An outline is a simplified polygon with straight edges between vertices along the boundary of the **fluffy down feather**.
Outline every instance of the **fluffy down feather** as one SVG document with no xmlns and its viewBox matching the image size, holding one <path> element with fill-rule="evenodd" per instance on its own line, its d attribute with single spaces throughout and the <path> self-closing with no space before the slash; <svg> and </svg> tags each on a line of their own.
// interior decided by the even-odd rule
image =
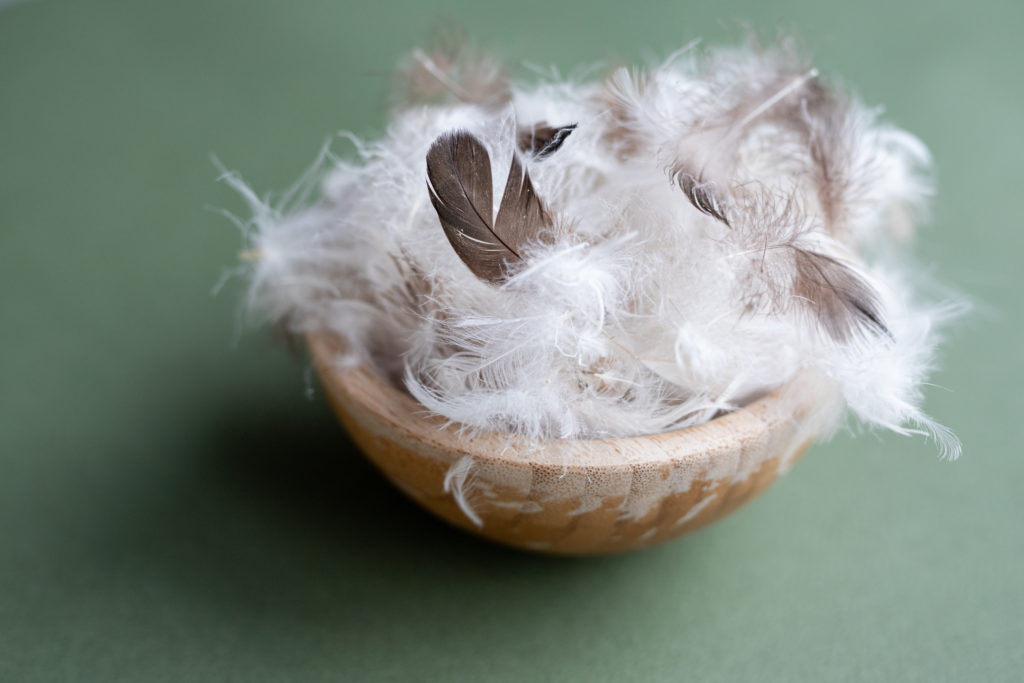
<svg viewBox="0 0 1024 683">
<path fill-rule="evenodd" d="M 255 208 L 247 248 L 253 255 L 249 305 L 296 331 L 330 330 L 345 338 L 352 362 L 370 362 L 431 410 L 471 429 L 507 430 L 537 438 L 595 438 L 652 433 L 696 424 L 751 401 L 807 368 L 831 377 L 842 389 L 850 409 L 866 424 L 905 433 L 923 430 L 937 439 L 945 456 L 957 457 L 960 443 L 921 411 L 921 392 L 935 343 L 932 327 L 948 309 L 915 307 L 903 274 L 870 264 L 860 256 L 867 246 L 904 237 L 928 194 L 926 149 L 915 137 L 878 121 L 877 114 L 828 86 L 785 45 L 767 49 L 684 50 L 645 70 L 621 70 L 593 83 L 551 77 L 531 85 L 509 83 L 494 62 L 416 50 L 400 71 L 408 86 L 382 140 L 354 142 L 358 161 L 321 163 L 322 198 L 313 205 L 285 210 L 270 209 L 236 181 Z M 492 231 L 525 228 L 497 220 L 509 171 L 531 183 L 535 227 L 518 236 L 514 259 L 466 262 L 489 246 L 474 242 L 457 253 L 462 227 L 494 242 Z M 452 198 L 462 179 L 442 175 L 468 168 L 495 185 Z M 477 155 L 463 165 L 439 146 L 448 140 Z M 468 198 L 493 203 L 467 217 Z M 490 177 L 479 166 L 481 150 L 491 165 Z M 428 154 L 435 160 L 428 183 Z"/>
</svg>

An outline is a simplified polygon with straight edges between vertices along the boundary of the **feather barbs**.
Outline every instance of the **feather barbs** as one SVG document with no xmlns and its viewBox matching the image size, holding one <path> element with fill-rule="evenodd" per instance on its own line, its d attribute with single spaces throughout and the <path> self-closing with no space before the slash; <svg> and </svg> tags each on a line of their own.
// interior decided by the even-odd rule
<svg viewBox="0 0 1024 683">
<path fill-rule="evenodd" d="M 351 345 L 401 383 L 427 409 L 470 428 L 508 431 L 536 438 L 589 438 L 634 435 L 690 426 L 781 386 L 801 370 L 818 371 L 839 383 L 853 411 L 869 424 L 892 428 L 930 423 L 920 408 L 920 387 L 930 366 L 933 312 L 912 304 L 908 286 L 857 248 L 890 219 L 921 203 L 930 189 L 919 171 L 927 156 L 917 138 L 877 121 L 878 113 L 829 87 L 815 70 L 784 49 L 712 50 L 706 58 L 672 58 L 650 69 L 620 70 L 601 83 L 554 79 L 534 86 L 512 83 L 495 63 L 453 50 L 415 52 L 405 72 L 411 106 L 397 110 L 383 140 L 356 146 L 361 163 L 339 163 L 326 182 L 323 203 L 285 216 L 258 206 L 256 232 L 248 248 L 276 255 L 253 262 L 253 300 L 270 316 L 303 331 L 322 328 L 343 332 Z"/>
<path fill-rule="evenodd" d="M 454 250 L 470 270 L 480 279 L 492 283 L 503 281 L 523 260 L 522 251 L 526 245 L 541 238 L 543 231 L 551 226 L 551 218 L 534 190 L 529 173 L 517 156 L 513 156 L 497 216 L 493 214 L 493 193 L 490 155 L 480 140 L 467 131 L 457 130 L 442 135 L 435 140 L 428 153 L 426 160 L 430 197 L 445 234 Z"/>
</svg>

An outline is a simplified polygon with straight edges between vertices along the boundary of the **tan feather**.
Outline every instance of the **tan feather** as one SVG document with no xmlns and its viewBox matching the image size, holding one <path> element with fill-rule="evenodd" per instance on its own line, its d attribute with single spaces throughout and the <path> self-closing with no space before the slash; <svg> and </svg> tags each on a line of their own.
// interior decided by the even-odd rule
<svg viewBox="0 0 1024 683">
<path fill-rule="evenodd" d="M 478 105 L 490 109 L 498 109 L 508 104 L 511 99 L 511 90 L 505 68 L 491 56 L 483 51 L 456 27 L 447 26 L 438 32 L 428 49 L 416 49 L 407 57 L 397 75 L 397 103 L 404 106 L 425 104 L 461 102 Z"/>
</svg>

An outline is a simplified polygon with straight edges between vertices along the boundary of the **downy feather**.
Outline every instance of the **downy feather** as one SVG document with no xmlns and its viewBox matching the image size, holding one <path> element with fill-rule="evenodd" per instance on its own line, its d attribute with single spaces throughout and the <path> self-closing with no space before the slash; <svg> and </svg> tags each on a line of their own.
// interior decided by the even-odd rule
<svg viewBox="0 0 1024 683">
<path fill-rule="evenodd" d="M 926 147 L 911 135 L 879 120 L 878 112 L 833 88 L 789 47 L 698 50 L 693 43 L 658 65 L 617 71 L 605 79 L 544 73 L 534 85 L 511 84 L 496 63 L 460 48 L 415 52 L 403 69 L 407 94 L 380 140 L 354 142 L 355 160 L 329 159 L 320 202 L 297 208 L 271 208 L 234 180 L 254 206 L 245 248 L 251 259 L 250 307 L 296 331 L 329 330 L 345 338 L 350 362 L 371 363 L 426 407 L 466 429 L 504 430 L 536 438 L 599 438 L 651 433 L 698 424 L 781 386 L 799 372 L 816 372 L 836 382 L 852 412 L 866 424 L 903 433 L 929 432 L 951 458 L 960 452 L 954 436 L 922 412 L 922 387 L 932 366 L 936 327 L 949 308 L 918 304 L 904 266 L 879 266 L 862 245 L 903 241 L 929 194 Z M 499 195 L 492 180 L 505 180 Z"/>
</svg>

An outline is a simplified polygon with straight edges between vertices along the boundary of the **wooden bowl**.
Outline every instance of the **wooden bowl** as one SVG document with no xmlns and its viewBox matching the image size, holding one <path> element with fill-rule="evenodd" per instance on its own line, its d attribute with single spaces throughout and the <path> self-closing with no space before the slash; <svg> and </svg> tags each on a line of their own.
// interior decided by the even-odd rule
<svg viewBox="0 0 1024 683">
<path fill-rule="evenodd" d="M 624 551 L 665 542 L 717 520 L 762 492 L 799 457 L 839 408 L 837 391 L 830 382 L 805 374 L 743 408 L 698 426 L 649 436 L 600 440 L 550 440 L 539 444 L 508 434 L 486 432 L 469 435 L 429 411 L 367 367 L 340 367 L 336 361 L 341 349 L 333 337 L 312 335 L 307 341 L 329 400 L 353 440 L 384 475 L 421 506 L 458 527 L 500 543 L 540 552 L 563 554 L 594 554 Z"/>
</svg>

